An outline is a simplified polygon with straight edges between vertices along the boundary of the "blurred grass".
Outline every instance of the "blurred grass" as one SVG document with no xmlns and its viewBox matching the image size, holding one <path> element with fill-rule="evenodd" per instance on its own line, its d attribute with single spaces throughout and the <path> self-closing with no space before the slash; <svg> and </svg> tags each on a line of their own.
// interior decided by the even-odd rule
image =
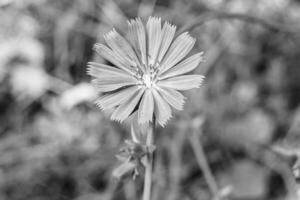
<svg viewBox="0 0 300 200">
<path fill-rule="evenodd" d="M 1 0 L 0 5 L 0 183 L 0 199 L 19 200 L 25 199 L 54 200 L 80 199 L 84 200 L 103 199 L 140 199 L 142 188 L 142 177 L 132 182 L 128 177 L 120 182 L 114 182 L 109 175 L 117 162 L 114 156 L 124 139 L 129 138 L 128 124 L 120 124 L 110 121 L 106 114 L 97 109 L 92 102 L 95 97 L 95 91 L 86 83 L 90 80 L 86 73 L 86 62 L 93 60 L 102 60 L 92 52 L 93 43 L 102 41 L 102 35 L 113 27 L 126 34 L 126 20 L 138 15 L 146 18 L 150 15 L 160 16 L 179 26 L 178 30 L 189 30 L 197 40 L 195 51 L 205 51 L 205 62 L 197 69 L 197 73 L 206 74 L 206 80 L 202 88 L 186 93 L 188 97 L 184 112 L 175 112 L 175 116 L 165 128 L 158 128 L 155 134 L 157 148 L 154 177 L 153 199 L 179 199 L 184 200 L 211 199 L 211 195 L 202 173 L 197 164 L 193 149 L 188 139 L 193 131 L 198 132 L 211 168 L 220 188 L 233 188 L 227 199 L 288 199 L 297 187 L 291 172 L 291 163 L 299 153 L 300 53 L 300 3 L 296 0 L 254 0 L 250 1 L 236 0 L 227 1 L 191 0 L 155 0 L 147 1 L 125 0 L 73 0 L 21 0 Z M 273 146 L 282 146 L 285 153 L 272 152 Z M 199 127 L 198 118 L 204 119 L 203 127 Z"/>
</svg>

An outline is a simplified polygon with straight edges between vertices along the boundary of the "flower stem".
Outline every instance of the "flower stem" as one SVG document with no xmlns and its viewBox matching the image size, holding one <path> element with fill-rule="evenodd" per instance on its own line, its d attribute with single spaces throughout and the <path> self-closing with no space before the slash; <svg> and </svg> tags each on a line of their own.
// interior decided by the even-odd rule
<svg viewBox="0 0 300 200">
<path fill-rule="evenodd" d="M 150 200 L 151 198 L 151 192 L 152 176 L 153 158 L 153 152 L 149 152 L 146 158 L 145 174 L 144 183 L 143 200 Z M 153 135 L 155 123 L 154 119 L 153 122 L 154 123 L 150 123 L 146 131 L 147 136 L 146 137 L 146 144 L 148 147 L 152 145 L 153 145 L 154 139 Z"/>
<path fill-rule="evenodd" d="M 196 159 L 203 173 L 205 179 L 214 197 L 214 200 L 220 200 L 221 198 L 218 187 L 210 168 L 203 149 L 202 143 L 200 142 L 196 132 L 194 130 L 192 134 L 191 133 L 190 141 L 196 157 Z"/>
</svg>

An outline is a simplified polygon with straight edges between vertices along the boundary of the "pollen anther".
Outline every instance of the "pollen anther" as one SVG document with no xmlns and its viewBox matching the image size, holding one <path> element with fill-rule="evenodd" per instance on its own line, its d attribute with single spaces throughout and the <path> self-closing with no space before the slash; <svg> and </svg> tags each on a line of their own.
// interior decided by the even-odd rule
<svg viewBox="0 0 300 200">
<path fill-rule="evenodd" d="M 151 77 L 149 74 L 144 74 L 143 77 L 143 81 L 147 88 L 150 88 L 152 86 L 152 82 Z"/>
</svg>

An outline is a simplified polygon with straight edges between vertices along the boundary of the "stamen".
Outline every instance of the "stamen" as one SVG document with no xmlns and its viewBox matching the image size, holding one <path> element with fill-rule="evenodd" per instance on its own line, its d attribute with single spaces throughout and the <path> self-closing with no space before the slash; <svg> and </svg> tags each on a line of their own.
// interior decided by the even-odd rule
<svg viewBox="0 0 300 200">
<path fill-rule="evenodd" d="M 145 84 L 147 88 L 149 88 L 153 85 L 152 84 L 151 78 L 149 74 L 144 74 L 143 77 L 144 84 Z"/>
</svg>

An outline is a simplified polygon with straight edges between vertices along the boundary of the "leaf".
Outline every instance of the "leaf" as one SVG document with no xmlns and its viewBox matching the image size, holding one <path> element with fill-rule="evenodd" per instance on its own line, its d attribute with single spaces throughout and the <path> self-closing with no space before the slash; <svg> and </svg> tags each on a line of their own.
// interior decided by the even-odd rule
<svg viewBox="0 0 300 200">
<path fill-rule="evenodd" d="M 137 166 L 137 164 L 133 162 L 132 162 L 127 161 L 123 162 L 118 167 L 113 170 L 112 175 L 114 178 L 119 179 L 123 177 L 125 175 L 133 171 L 134 171 L 134 170 Z"/>
</svg>

